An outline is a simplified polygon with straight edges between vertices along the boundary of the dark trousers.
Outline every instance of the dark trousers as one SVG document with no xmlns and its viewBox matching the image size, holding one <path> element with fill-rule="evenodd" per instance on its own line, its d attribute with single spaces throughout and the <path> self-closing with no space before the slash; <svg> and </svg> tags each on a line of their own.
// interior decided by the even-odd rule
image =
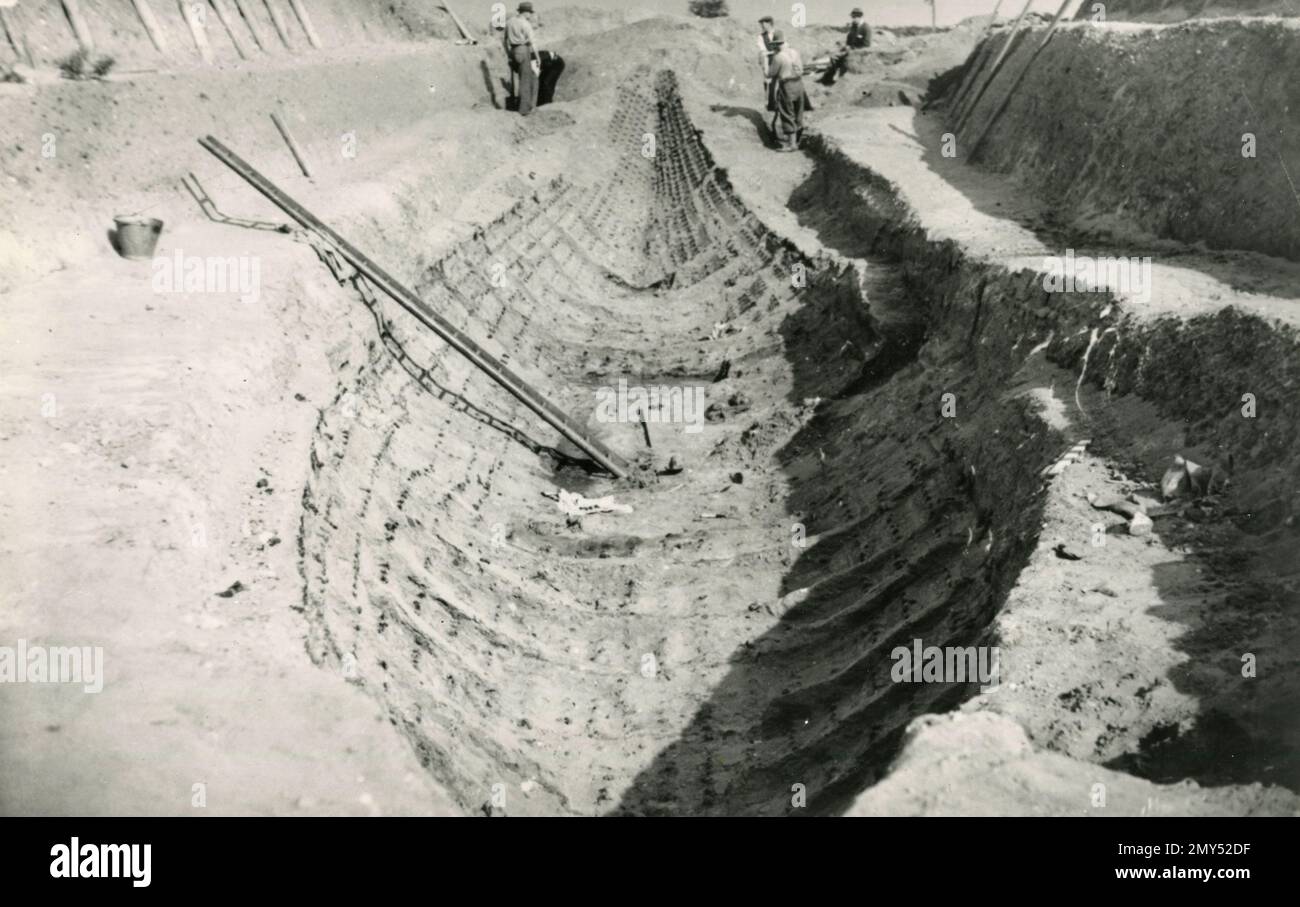
<svg viewBox="0 0 1300 907">
<path fill-rule="evenodd" d="M 540 106 L 551 103 L 554 99 L 556 85 L 565 68 L 565 62 L 559 55 L 543 49 L 539 54 L 541 61 L 541 71 L 538 83 L 538 94 L 537 105 Z"/>
<path fill-rule="evenodd" d="M 830 64 L 823 75 L 821 80 L 823 84 L 829 85 L 833 84 L 839 77 L 847 72 L 848 49 L 841 49 L 832 56 Z"/>
<path fill-rule="evenodd" d="M 806 96 L 802 80 L 797 78 L 777 83 L 774 95 L 776 114 L 774 118 L 774 130 L 779 146 L 786 148 L 796 147 L 803 128 L 803 115 L 805 108 Z"/>
<path fill-rule="evenodd" d="M 517 94 L 517 109 L 520 115 L 529 116 L 538 103 L 539 80 L 532 68 L 532 48 L 528 45 L 517 45 L 511 48 L 510 66 L 516 76 Z"/>
</svg>

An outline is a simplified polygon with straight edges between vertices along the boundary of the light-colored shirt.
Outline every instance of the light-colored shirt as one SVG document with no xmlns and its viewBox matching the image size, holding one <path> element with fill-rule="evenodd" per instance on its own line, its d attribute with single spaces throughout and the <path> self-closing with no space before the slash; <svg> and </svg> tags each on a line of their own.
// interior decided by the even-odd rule
<svg viewBox="0 0 1300 907">
<path fill-rule="evenodd" d="M 534 43 L 533 25 L 523 15 L 517 15 L 508 19 L 505 27 L 504 40 L 507 51 L 512 47 L 518 45 L 530 45 Z"/>
<path fill-rule="evenodd" d="M 797 50 L 787 45 L 772 56 L 768 71 L 769 78 L 784 80 L 802 77 L 803 69 L 801 58 Z"/>
<path fill-rule="evenodd" d="M 767 46 L 767 39 L 771 34 L 771 32 L 761 32 L 756 39 L 756 43 L 758 50 L 758 62 L 761 70 L 766 76 L 772 55 Z"/>
</svg>

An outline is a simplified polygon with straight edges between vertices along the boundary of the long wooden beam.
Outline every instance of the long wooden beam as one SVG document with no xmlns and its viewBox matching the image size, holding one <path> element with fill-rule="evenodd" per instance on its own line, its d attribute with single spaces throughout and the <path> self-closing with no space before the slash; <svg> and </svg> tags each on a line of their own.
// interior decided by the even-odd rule
<svg viewBox="0 0 1300 907">
<path fill-rule="evenodd" d="M 167 49 L 166 40 L 159 23 L 147 0 L 133 0 L 133 5 L 152 43 L 157 51 L 165 53 Z"/>
<path fill-rule="evenodd" d="M 206 16 L 201 7 L 189 0 L 178 0 L 181 11 L 201 58 L 205 64 L 212 65 L 216 60 L 205 30 L 205 22 Z"/>
<path fill-rule="evenodd" d="M 959 113 L 953 129 L 955 133 L 960 133 L 968 120 L 978 106 L 984 94 L 998 74 L 1011 49 L 1019 31 L 1023 20 L 1028 12 L 1033 0 L 1027 0 L 991 67 L 989 74 L 973 97 L 966 106 L 965 110 Z"/>
<path fill-rule="evenodd" d="M 991 48 L 987 39 L 991 33 L 996 23 L 998 13 L 1005 0 L 996 0 L 995 6 L 990 16 L 990 20 L 981 35 L 972 54 L 970 76 L 959 85 L 952 102 L 949 106 L 949 111 L 954 113 L 960 109 L 964 100 L 977 80 L 978 72 L 991 53 Z"/>
<path fill-rule="evenodd" d="M 288 126 L 276 112 L 271 112 L 270 117 L 281 135 L 302 172 L 308 178 L 312 178 L 312 173 L 302 150 Z"/>
<path fill-rule="evenodd" d="M 32 62 L 29 54 L 24 54 L 25 43 L 15 23 L 8 16 L 16 11 L 11 9 L 8 15 L 5 7 L 0 7 L 0 31 L 3 31 L 19 63 L 24 61 L 30 66 Z"/>
<path fill-rule="evenodd" d="M 289 0 L 290 5 L 305 33 L 311 46 L 316 49 L 320 49 L 323 45 L 312 21 L 304 0 Z"/>
<path fill-rule="evenodd" d="M 234 5 L 240 17 L 244 22 L 258 49 L 267 52 L 271 49 L 269 42 L 263 38 L 260 29 L 250 11 L 249 6 L 250 0 L 234 0 Z"/>
<path fill-rule="evenodd" d="M 1072 0 L 1064 0 L 1040 44 L 1035 49 L 1026 64 L 1010 87 L 1000 103 L 973 142 L 967 155 L 968 160 L 973 159 L 978 153 L 984 141 L 997 121 L 1008 107 L 1014 94 L 1022 83 L 1036 60 L 1048 45 Z"/>
<path fill-rule="evenodd" d="M 231 8 L 226 4 L 226 0 L 210 0 L 211 7 L 215 10 L 220 21 L 230 38 L 232 43 L 241 59 L 250 59 L 251 55 L 240 34 Z"/>
<path fill-rule="evenodd" d="M 442 8 L 448 13 L 465 40 L 472 45 L 476 45 L 478 41 L 469 31 L 454 10 L 444 0 L 441 4 Z"/>
<path fill-rule="evenodd" d="M 629 475 L 629 466 L 620 456 L 586 434 L 583 428 L 469 336 L 442 317 L 418 296 L 396 280 L 346 240 L 282 191 L 214 137 L 209 135 L 199 140 L 200 144 L 306 229 L 313 231 L 332 244 L 349 263 L 420 322 L 585 453 L 600 466 L 620 479 Z"/>
<path fill-rule="evenodd" d="M 95 45 L 92 34 L 81 10 L 79 0 L 63 0 L 62 5 L 80 48 L 87 51 L 94 50 Z"/>
<path fill-rule="evenodd" d="M 286 48 L 292 49 L 292 44 L 290 39 L 286 21 L 282 13 L 272 0 L 263 0 L 275 30 L 281 41 Z"/>
</svg>

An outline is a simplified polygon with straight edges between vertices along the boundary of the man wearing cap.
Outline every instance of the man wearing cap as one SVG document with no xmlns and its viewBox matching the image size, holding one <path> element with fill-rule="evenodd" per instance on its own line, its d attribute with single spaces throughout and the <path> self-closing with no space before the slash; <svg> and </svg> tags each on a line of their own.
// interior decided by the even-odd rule
<svg viewBox="0 0 1300 907">
<path fill-rule="evenodd" d="M 855 7 L 851 12 L 851 18 L 847 31 L 845 43 L 849 49 L 861 49 L 871 47 L 872 33 L 870 26 L 865 22 L 863 10 Z"/>
<path fill-rule="evenodd" d="M 761 31 L 757 39 L 758 57 L 758 62 L 764 85 L 764 94 L 766 98 L 766 110 L 775 111 L 775 104 L 773 96 L 773 86 L 768 74 L 772 57 L 777 48 L 771 41 L 771 37 L 775 33 L 773 16 L 764 15 L 759 21 Z"/>
<path fill-rule="evenodd" d="M 802 79 L 803 66 L 799 53 L 793 48 L 786 46 L 782 32 L 778 30 L 772 33 L 771 40 L 776 49 L 770 61 L 768 75 L 773 87 L 773 99 L 776 112 L 773 121 L 773 131 L 777 139 L 779 151 L 793 152 L 798 150 L 798 142 L 802 134 L 806 96 Z"/>
<path fill-rule="evenodd" d="M 507 20 L 503 37 L 503 44 L 512 71 L 517 77 L 518 112 L 524 116 L 530 115 L 537 105 L 540 68 L 540 59 L 535 48 L 532 20 L 535 14 L 533 4 L 527 0 L 523 0 L 518 6 L 516 15 Z"/>
<path fill-rule="evenodd" d="M 838 77 L 847 71 L 848 52 L 851 50 L 869 48 L 871 44 L 872 34 L 870 26 L 865 22 L 862 8 L 854 8 L 851 12 L 851 20 L 847 27 L 845 39 L 833 55 L 831 64 L 823 78 L 823 83 L 829 85 L 834 83 Z"/>
</svg>

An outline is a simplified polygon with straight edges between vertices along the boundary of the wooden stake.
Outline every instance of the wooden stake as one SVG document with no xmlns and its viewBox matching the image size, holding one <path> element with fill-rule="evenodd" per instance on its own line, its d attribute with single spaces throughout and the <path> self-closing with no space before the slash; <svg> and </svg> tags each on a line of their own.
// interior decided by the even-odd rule
<svg viewBox="0 0 1300 907">
<path fill-rule="evenodd" d="M 949 115 L 955 118 L 956 112 L 960 110 L 973 85 L 978 79 L 978 74 L 991 55 L 991 49 L 987 41 L 981 40 L 972 55 L 969 74 L 957 88 L 955 95 L 949 107 Z"/>
<path fill-rule="evenodd" d="M 292 50 L 292 46 L 289 37 L 287 24 L 281 12 L 276 4 L 273 0 L 264 0 L 264 4 L 271 19 L 274 28 L 285 47 Z"/>
<path fill-rule="evenodd" d="M 15 7 L 9 10 L 5 24 L 11 40 L 14 44 L 15 48 L 21 51 L 21 56 L 26 62 L 29 67 L 35 67 L 36 58 L 26 37 L 23 26 L 25 15 L 19 8 Z"/>
<path fill-rule="evenodd" d="M 290 0 L 290 5 L 308 37 L 309 42 L 313 48 L 320 49 L 323 45 L 313 25 L 305 5 L 305 0 Z"/>
<path fill-rule="evenodd" d="M 478 43 L 477 39 L 470 33 L 456 13 L 445 0 L 441 5 L 444 10 L 448 13 L 465 40 L 474 46 Z"/>
<path fill-rule="evenodd" d="M 0 8 L 0 30 L 2 30 L 18 61 L 22 61 L 23 55 L 16 29 L 11 23 L 6 14 L 5 8 Z"/>
<path fill-rule="evenodd" d="M 273 112 L 270 115 L 273 122 L 282 136 L 304 175 L 310 178 L 312 174 L 301 150 L 287 126 L 278 114 Z"/>
<path fill-rule="evenodd" d="M 995 6 L 990 16 L 990 20 L 983 31 L 977 44 L 978 50 L 973 58 L 970 75 L 959 88 L 949 109 L 950 113 L 954 115 L 960 111 L 974 84 L 978 79 L 979 71 L 991 55 L 991 46 L 987 40 L 997 22 L 997 15 L 1004 0 L 996 0 Z"/>
<path fill-rule="evenodd" d="M 258 48 L 264 52 L 269 52 L 270 48 L 268 42 L 264 41 L 259 28 L 256 24 L 254 18 L 249 14 L 248 5 L 251 0 L 233 0 L 234 4 Z"/>
<path fill-rule="evenodd" d="M 210 0 L 210 3 L 228 34 L 240 58 L 246 60 L 250 58 L 250 54 L 237 30 L 232 12 L 225 0 Z"/>
<path fill-rule="evenodd" d="M 79 45 L 83 49 L 88 51 L 94 49 L 94 41 L 88 26 L 81 12 L 79 0 L 63 0 L 62 4 Z"/>
<path fill-rule="evenodd" d="M 159 52 L 166 52 L 166 42 L 158 21 L 147 0 L 133 0 L 134 7 L 152 43 Z"/>
<path fill-rule="evenodd" d="M 961 132 L 970 116 L 978 105 L 989 86 L 996 77 L 1014 42 L 1024 18 L 1034 0 L 1026 0 L 1024 7 L 1015 21 L 1006 41 L 1001 48 L 991 68 L 988 76 L 965 110 L 959 117 L 953 132 Z"/>
<path fill-rule="evenodd" d="M 968 160 L 973 158 L 978 152 L 982 144 L 994 125 L 1009 105 L 1012 97 L 1024 80 L 1033 64 L 1049 43 L 1071 0 L 1063 0 L 1062 4 L 1039 46 L 1034 51 L 1029 60 L 1010 87 L 1007 93 L 979 134 L 967 155 Z"/>
<path fill-rule="evenodd" d="M 203 9 L 193 0 L 178 0 L 181 11 L 204 64 L 212 65 L 215 61 L 214 55 L 203 25 L 195 8 Z"/>
</svg>

